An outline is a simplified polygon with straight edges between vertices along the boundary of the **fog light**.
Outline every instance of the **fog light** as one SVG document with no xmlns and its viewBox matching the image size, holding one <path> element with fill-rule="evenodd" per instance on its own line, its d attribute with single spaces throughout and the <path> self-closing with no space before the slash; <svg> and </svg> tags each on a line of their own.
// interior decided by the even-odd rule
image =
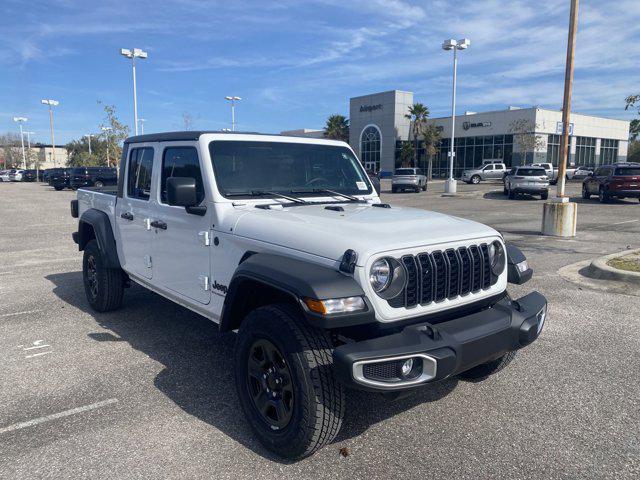
<svg viewBox="0 0 640 480">
<path fill-rule="evenodd" d="M 516 264 L 516 266 L 517 270 L 521 273 L 525 273 L 524 272 L 529 269 L 527 260 L 525 260 L 521 262 Z"/>
<path fill-rule="evenodd" d="M 402 364 L 401 369 L 401 373 L 403 377 L 407 377 L 411 372 L 413 368 L 413 364 L 414 364 L 413 358 L 409 358 Z"/>
</svg>

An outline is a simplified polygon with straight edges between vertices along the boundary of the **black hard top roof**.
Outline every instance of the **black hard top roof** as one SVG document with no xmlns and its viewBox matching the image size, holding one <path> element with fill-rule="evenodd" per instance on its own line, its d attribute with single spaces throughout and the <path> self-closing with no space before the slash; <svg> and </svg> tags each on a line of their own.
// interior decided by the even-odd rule
<svg viewBox="0 0 640 480">
<path fill-rule="evenodd" d="M 199 130 L 197 131 L 181 131 L 157 133 L 134 136 L 127 138 L 124 143 L 139 143 L 148 142 L 171 141 L 193 141 L 198 140 L 201 135 L 206 134 L 245 134 L 258 135 L 283 136 L 278 134 L 273 134 L 254 132 L 243 132 L 235 131 L 233 132 L 225 131 Z"/>
</svg>

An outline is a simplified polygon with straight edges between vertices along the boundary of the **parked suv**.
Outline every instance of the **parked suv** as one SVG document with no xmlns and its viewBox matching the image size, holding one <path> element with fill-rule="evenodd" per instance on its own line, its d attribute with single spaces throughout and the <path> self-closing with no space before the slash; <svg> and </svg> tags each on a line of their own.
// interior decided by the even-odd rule
<svg viewBox="0 0 640 480">
<path fill-rule="evenodd" d="M 597 168 L 593 174 L 585 178 L 582 187 L 582 197 L 587 200 L 593 195 L 598 195 L 599 202 L 606 203 L 611 198 L 635 198 L 640 199 L 640 163 L 616 163 L 616 164 L 601 166 Z"/>
<path fill-rule="evenodd" d="M 107 185 L 116 185 L 117 181 L 117 173 L 115 168 L 99 167 L 77 167 L 72 169 L 69 175 L 69 186 L 74 190 L 81 187 L 89 187 L 94 186 L 97 188 L 101 188 Z"/>
<path fill-rule="evenodd" d="M 470 184 L 477 184 L 482 180 L 502 180 L 507 169 L 504 163 L 488 163 L 476 169 L 466 170 L 462 172 L 462 180 Z"/>
<path fill-rule="evenodd" d="M 73 168 L 54 168 L 50 173 L 48 182 L 55 190 L 59 191 L 70 186 L 69 184 L 70 176 L 70 172 Z"/>
<path fill-rule="evenodd" d="M 26 170 L 18 169 L 14 169 L 10 171 L 9 176 L 10 181 L 16 181 L 14 182 L 22 181 L 23 179 L 23 174 Z"/>
<path fill-rule="evenodd" d="M 9 182 L 10 180 L 10 176 L 9 178 L 10 172 L 10 170 L 3 170 L 1 171 L 0 172 L 0 182 Z"/>
<path fill-rule="evenodd" d="M 418 192 L 421 190 L 427 191 L 427 178 L 421 169 L 417 168 L 401 168 L 396 170 L 392 178 L 392 192 L 394 193 L 398 191 L 411 190 Z"/>
<path fill-rule="evenodd" d="M 514 199 L 516 195 L 521 193 L 533 195 L 540 195 L 542 200 L 546 200 L 548 197 L 549 181 L 546 170 L 540 167 L 524 166 L 514 167 L 507 173 L 504 179 L 504 193 L 510 199 Z"/>
<path fill-rule="evenodd" d="M 37 177 L 37 173 L 35 169 L 27 169 L 29 170 L 24 170 L 22 177 L 22 181 L 27 182 L 32 182 L 36 181 Z"/>
<path fill-rule="evenodd" d="M 270 450 L 288 458 L 303 458 L 332 441 L 342 425 L 345 405 L 345 387 L 375 392 L 400 392 L 459 375 L 479 381 L 507 366 L 517 351 L 538 339 L 547 315 L 547 299 L 535 291 L 515 300 L 507 292 L 507 283 L 523 284 L 533 273 L 521 251 L 506 243 L 499 232 L 480 223 L 425 210 L 392 206 L 382 202 L 350 145 L 340 141 L 268 135 L 188 131 L 130 137 L 124 143 L 117 192 L 79 188 L 70 213 L 80 221 L 72 237 L 83 253 L 82 268 L 85 293 L 92 308 L 103 313 L 120 307 L 125 289 L 132 281 L 217 323 L 221 332 L 238 331 L 233 363 L 225 361 L 234 371 L 239 403 L 256 437 Z"/>
</svg>

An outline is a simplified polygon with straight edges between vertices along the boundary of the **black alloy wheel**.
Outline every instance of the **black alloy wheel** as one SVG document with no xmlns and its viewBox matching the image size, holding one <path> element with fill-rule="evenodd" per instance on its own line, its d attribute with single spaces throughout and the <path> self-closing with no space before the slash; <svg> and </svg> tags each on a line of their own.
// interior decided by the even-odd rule
<svg viewBox="0 0 640 480">
<path fill-rule="evenodd" d="M 275 345 L 266 339 L 258 339 L 252 344 L 247 361 L 247 377 L 249 392 L 254 406 L 260 417 L 270 428 L 279 430 L 287 426 L 291 420 L 294 404 L 294 392 L 290 369 L 284 357 Z"/>
</svg>

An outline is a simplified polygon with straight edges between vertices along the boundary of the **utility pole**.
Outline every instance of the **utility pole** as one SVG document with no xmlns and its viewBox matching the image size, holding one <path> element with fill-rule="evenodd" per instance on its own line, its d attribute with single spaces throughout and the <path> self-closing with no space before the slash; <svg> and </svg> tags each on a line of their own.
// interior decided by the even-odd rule
<svg viewBox="0 0 640 480">
<path fill-rule="evenodd" d="M 561 198 L 565 196 L 565 189 L 566 169 L 569 152 L 570 113 L 574 70 L 575 40 L 576 42 L 579 0 L 571 0 L 570 21 L 568 38 L 566 64 L 564 88 L 563 108 L 562 121 L 563 129 L 561 141 L 560 162 L 558 169 L 557 197 Z"/>
<path fill-rule="evenodd" d="M 560 237 L 572 237 L 576 236 L 577 216 L 577 203 L 569 201 L 569 197 L 565 195 L 566 166 L 569 152 L 569 136 L 571 101 L 574 66 L 575 45 L 577 32 L 578 10 L 579 0 L 571 0 L 570 16 L 567 49 L 562 120 L 563 129 L 562 133 L 556 198 L 550 199 L 543 206 L 542 226 L 541 234 Z"/>
<path fill-rule="evenodd" d="M 23 163 L 23 168 L 26 169 L 26 159 L 24 141 L 24 137 L 23 128 L 22 124 L 28 120 L 26 117 L 13 117 L 13 121 L 18 123 L 19 125 L 21 142 L 21 146 Z"/>
</svg>

